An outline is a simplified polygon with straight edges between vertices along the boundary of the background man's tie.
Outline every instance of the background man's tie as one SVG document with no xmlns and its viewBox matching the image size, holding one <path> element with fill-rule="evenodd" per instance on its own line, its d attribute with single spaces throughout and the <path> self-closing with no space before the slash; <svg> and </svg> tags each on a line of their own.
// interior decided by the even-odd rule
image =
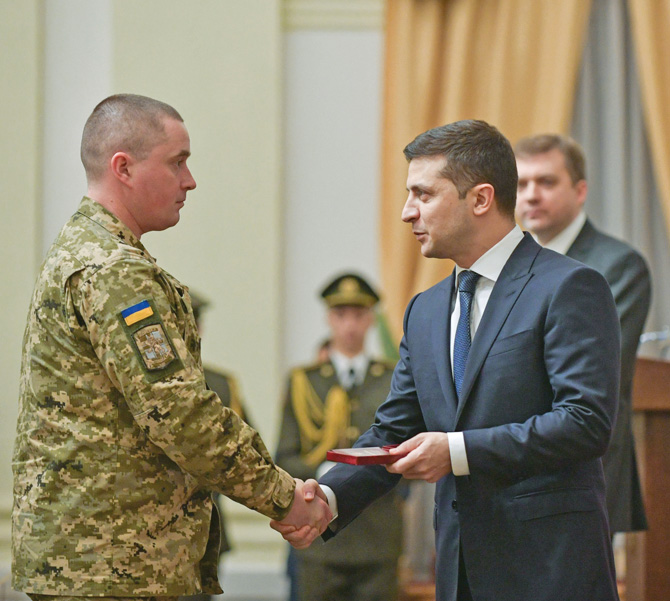
<svg viewBox="0 0 670 601">
<path fill-rule="evenodd" d="M 480 275 L 474 272 L 465 270 L 461 272 L 459 276 L 459 287 L 460 315 L 455 336 L 453 364 L 454 380 L 457 393 L 459 397 L 466 364 L 471 344 L 470 311 L 476 285 Z"/>
</svg>

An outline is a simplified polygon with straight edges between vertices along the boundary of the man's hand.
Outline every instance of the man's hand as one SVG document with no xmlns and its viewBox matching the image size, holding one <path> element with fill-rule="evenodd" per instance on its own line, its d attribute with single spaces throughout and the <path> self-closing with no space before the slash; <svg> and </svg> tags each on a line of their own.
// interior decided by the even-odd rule
<svg viewBox="0 0 670 601">
<path fill-rule="evenodd" d="M 332 514 L 328 505 L 326 496 L 320 488 L 316 480 L 310 479 L 305 482 L 297 478 L 294 500 L 288 515 L 282 521 L 272 520 L 269 525 L 281 534 L 294 547 L 300 549 L 308 547 L 316 538 L 324 532 L 332 518 Z"/>
<path fill-rule="evenodd" d="M 418 479 L 430 482 L 435 482 L 452 471 L 450 451 L 447 434 L 443 432 L 423 432 L 396 447 L 389 450 L 390 454 L 408 454 L 395 462 L 386 466 L 387 471 L 399 474 L 408 479 Z"/>
</svg>

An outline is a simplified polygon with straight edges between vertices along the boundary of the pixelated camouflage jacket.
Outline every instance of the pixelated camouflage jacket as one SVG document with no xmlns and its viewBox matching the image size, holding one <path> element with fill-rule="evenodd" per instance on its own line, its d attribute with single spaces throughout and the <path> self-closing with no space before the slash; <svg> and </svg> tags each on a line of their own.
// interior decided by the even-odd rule
<svg viewBox="0 0 670 601">
<path fill-rule="evenodd" d="M 46 594 L 129 596 L 178 595 L 221 592 L 216 575 L 218 548 L 218 519 L 212 519 L 211 490 L 219 492 L 270 517 L 280 519 L 287 514 L 293 498 L 294 480 L 275 465 L 259 435 L 206 388 L 200 357 L 200 343 L 187 289 L 160 268 L 128 228 L 93 200 L 86 198 L 50 249 L 37 280 L 24 336 L 18 425 L 13 460 L 14 483 L 12 587 L 21 591 Z"/>
</svg>

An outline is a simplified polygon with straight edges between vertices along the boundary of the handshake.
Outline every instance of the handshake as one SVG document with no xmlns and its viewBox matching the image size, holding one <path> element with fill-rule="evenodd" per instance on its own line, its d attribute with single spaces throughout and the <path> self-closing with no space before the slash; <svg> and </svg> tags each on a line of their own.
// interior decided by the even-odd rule
<svg viewBox="0 0 670 601">
<path fill-rule="evenodd" d="M 316 480 L 310 479 L 305 482 L 296 478 L 296 484 L 294 501 L 287 516 L 282 521 L 272 520 L 269 525 L 282 535 L 284 539 L 297 549 L 302 549 L 307 547 L 319 536 L 323 533 L 332 519 L 332 513 L 329 507 L 326 495 L 319 486 Z"/>
</svg>

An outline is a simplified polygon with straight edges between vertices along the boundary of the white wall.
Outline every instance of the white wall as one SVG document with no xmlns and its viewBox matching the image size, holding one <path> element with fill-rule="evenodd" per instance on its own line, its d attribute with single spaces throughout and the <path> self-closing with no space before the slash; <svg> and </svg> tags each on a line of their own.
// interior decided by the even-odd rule
<svg viewBox="0 0 670 601">
<path fill-rule="evenodd" d="M 12 490 L 11 459 L 17 413 L 21 344 L 29 300 L 40 255 L 39 179 L 37 175 L 39 164 L 39 150 L 41 142 L 40 103 L 42 84 L 39 76 L 41 64 L 41 49 L 40 42 L 42 31 L 37 0 L 17 0 L 0 2 L 0 116 L 0 144 L 3 158 L 0 162 L 0 180 L 2 188 L 2 219 L 0 223 L 0 241 L 2 256 L 0 267 L 1 306 L 0 317 L 1 344 L 0 349 L 0 396 L 0 579 L 9 566 L 9 520 L 12 504 Z"/>
<path fill-rule="evenodd" d="M 322 30 L 294 30 L 285 34 L 284 91 L 284 172 L 285 332 L 283 357 L 287 366 L 312 361 L 319 341 L 327 334 L 324 309 L 318 293 L 338 272 L 354 270 L 368 277 L 373 285 L 379 288 L 378 242 L 378 209 L 380 150 L 381 69 L 383 36 L 381 30 Z"/>
<path fill-rule="evenodd" d="M 112 39 L 111 0 L 45 0 L 44 5 L 44 79 L 42 175 L 42 251 L 46 252 L 62 226 L 74 212 L 86 190 L 86 180 L 79 156 L 81 134 L 86 120 L 97 103 L 109 94 L 112 87 L 111 61 Z"/>
</svg>

